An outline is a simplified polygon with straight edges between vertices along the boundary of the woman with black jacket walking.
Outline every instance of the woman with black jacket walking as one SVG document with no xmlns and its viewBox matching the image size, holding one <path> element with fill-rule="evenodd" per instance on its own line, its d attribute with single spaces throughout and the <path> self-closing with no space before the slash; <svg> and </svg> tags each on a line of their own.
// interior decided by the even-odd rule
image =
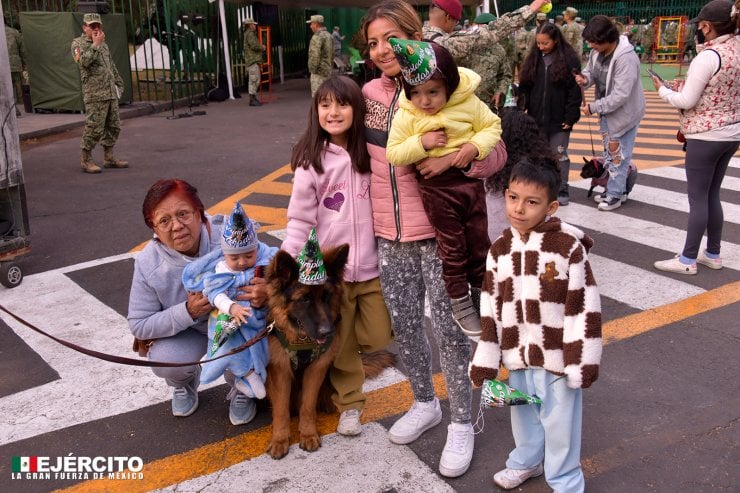
<svg viewBox="0 0 740 493">
<path fill-rule="evenodd" d="M 571 129 L 580 117 L 580 108 L 582 101 L 582 93 L 572 74 L 580 72 L 580 58 L 563 36 L 559 28 L 552 24 L 543 24 L 538 28 L 534 44 L 523 64 L 520 75 L 520 91 L 525 111 L 536 120 L 539 127 L 548 140 L 551 150 L 559 160 L 561 172 L 562 183 L 558 198 L 559 205 L 569 205 L 568 176 L 570 166 L 570 160 L 567 153 Z"/>
</svg>

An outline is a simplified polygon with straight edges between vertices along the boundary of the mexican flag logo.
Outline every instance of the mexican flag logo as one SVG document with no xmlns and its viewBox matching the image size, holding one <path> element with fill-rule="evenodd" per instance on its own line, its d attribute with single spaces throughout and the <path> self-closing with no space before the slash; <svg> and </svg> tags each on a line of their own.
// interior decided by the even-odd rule
<svg viewBox="0 0 740 493">
<path fill-rule="evenodd" d="M 37 472 L 37 457 L 24 457 L 12 456 L 12 472 Z"/>
</svg>

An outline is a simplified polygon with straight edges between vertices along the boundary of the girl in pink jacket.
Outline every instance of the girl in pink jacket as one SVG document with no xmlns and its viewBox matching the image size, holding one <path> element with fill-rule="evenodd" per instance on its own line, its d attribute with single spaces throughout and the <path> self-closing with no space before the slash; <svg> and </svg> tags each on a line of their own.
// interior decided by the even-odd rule
<svg viewBox="0 0 740 493">
<path fill-rule="evenodd" d="M 360 352 L 371 352 L 385 348 L 391 340 L 391 322 L 380 287 L 377 243 L 375 238 L 369 188 L 370 184 L 370 162 L 364 135 L 365 108 L 362 92 L 354 81 L 346 77 L 331 77 L 318 88 L 311 106 L 306 130 L 293 150 L 291 167 L 295 174 L 288 212 L 287 234 L 281 248 L 295 257 L 306 241 L 312 228 L 316 229 L 319 244 L 325 247 L 337 246 L 347 242 L 350 246 L 349 257 L 345 271 L 345 291 L 341 309 L 341 347 L 329 374 L 334 390 L 333 402 L 341 413 L 337 432 L 344 435 L 357 435 L 361 432 L 360 417 L 366 399 L 362 391 L 364 376 Z"/>
</svg>

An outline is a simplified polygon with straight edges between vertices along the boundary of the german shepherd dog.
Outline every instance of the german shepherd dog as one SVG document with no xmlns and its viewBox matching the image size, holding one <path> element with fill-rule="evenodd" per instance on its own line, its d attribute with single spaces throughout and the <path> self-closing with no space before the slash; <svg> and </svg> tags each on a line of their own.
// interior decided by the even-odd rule
<svg viewBox="0 0 740 493">
<path fill-rule="evenodd" d="M 307 451 L 315 451 L 320 447 L 321 441 L 316 426 L 316 411 L 335 412 L 336 408 L 331 400 L 332 388 L 327 375 L 340 345 L 341 336 L 339 332 L 340 310 L 344 286 L 343 277 L 350 246 L 345 244 L 322 252 L 327 278 L 322 285 L 306 285 L 299 282 L 299 265 L 287 252 L 279 251 L 268 266 L 266 277 L 268 292 L 269 317 L 275 324 L 269 339 L 270 360 L 267 369 L 266 391 L 272 406 L 272 437 L 267 451 L 273 459 L 279 459 L 287 455 L 290 443 L 290 413 L 299 415 L 300 448 Z M 393 366 L 396 358 L 386 350 L 362 356 L 367 378 L 375 377 L 386 367 Z"/>
</svg>

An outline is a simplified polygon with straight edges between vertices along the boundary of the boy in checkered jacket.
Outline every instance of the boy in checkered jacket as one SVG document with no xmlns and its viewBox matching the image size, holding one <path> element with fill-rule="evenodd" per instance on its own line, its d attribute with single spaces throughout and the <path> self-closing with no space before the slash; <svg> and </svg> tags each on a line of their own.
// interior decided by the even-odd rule
<svg viewBox="0 0 740 493">
<path fill-rule="evenodd" d="M 509 455 L 505 468 L 494 475 L 494 483 L 505 489 L 515 488 L 528 479 L 545 473 L 548 485 L 557 492 L 583 492 L 584 479 L 580 464 L 582 390 L 597 380 L 602 349 L 600 301 L 598 290 L 587 256 L 594 241 L 580 230 L 551 216 L 558 210 L 557 194 L 560 188 L 560 177 L 557 163 L 548 158 L 524 158 L 513 167 L 505 195 L 507 216 L 512 226 L 492 244 L 488 254 L 481 303 L 482 335 L 469 369 L 470 378 L 476 386 L 482 385 L 484 379 L 495 379 L 501 364 L 510 371 L 509 384 L 520 391 L 540 396 L 542 405 L 511 406 L 511 421 L 516 447 Z"/>
</svg>

